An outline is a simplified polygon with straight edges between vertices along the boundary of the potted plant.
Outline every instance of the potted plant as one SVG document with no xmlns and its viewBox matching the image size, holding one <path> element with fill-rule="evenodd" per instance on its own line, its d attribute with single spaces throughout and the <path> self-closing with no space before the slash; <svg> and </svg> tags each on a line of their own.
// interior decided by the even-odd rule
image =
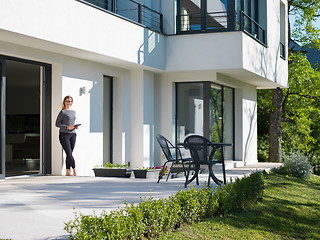
<svg viewBox="0 0 320 240">
<path fill-rule="evenodd" d="M 96 177 L 119 177 L 130 178 L 131 172 L 132 171 L 128 170 L 129 166 L 129 164 L 115 164 L 107 162 L 105 165 L 99 166 L 94 167 L 93 170 L 95 174 Z"/>
<path fill-rule="evenodd" d="M 133 170 L 135 178 L 142 178 L 157 179 L 160 173 L 162 176 L 168 173 L 168 170 L 167 165 L 164 169 L 162 165 L 162 167 L 151 167 L 135 169 Z"/>
</svg>

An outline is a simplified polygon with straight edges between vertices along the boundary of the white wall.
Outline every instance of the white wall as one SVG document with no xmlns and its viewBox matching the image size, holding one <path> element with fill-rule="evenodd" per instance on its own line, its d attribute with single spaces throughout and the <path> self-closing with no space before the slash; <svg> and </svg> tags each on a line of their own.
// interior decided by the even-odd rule
<svg viewBox="0 0 320 240">
<path fill-rule="evenodd" d="M 138 168 L 139 164 L 142 160 L 144 156 L 143 147 L 144 140 L 143 127 L 143 108 L 144 104 L 143 102 L 144 98 L 143 89 L 143 71 L 139 70 L 131 71 L 130 90 L 130 124 L 131 128 L 130 147 L 130 165 L 134 168 Z"/>
<path fill-rule="evenodd" d="M 130 120 L 131 128 L 130 135 L 130 166 L 133 168 L 149 167 L 154 165 L 154 161 L 153 157 L 154 153 L 154 137 L 155 139 L 154 130 L 155 126 L 154 125 L 154 74 L 150 72 L 138 70 L 133 70 L 135 71 L 131 71 L 130 90 Z"/>
<path fill-rule="evenodd" d="M 243 32 L 226 32 L 224 33 L 213 33 L 170 36 L 167 38 L 166 51 L 167 60 L 166 61 L 166 71 L 188 71 L 211 70 L 226 74 L 241 81 L 258 86 L 264 86 L 273 87 L 277 86 L 287 87 L 287 62 L 280 57 L 279 48 L 280 37 L 273 42 L 267 47 L 262 45 Z"/>
<path fill-rule="evenodd" d="M 0 0 L 0 31 L 7 31 L 17 33 L 8 37 L 11 42 L 35 47 L 34 42 L 20 38 L 19 34 L 42 41 L 35 46 L 39 48 L 79 57 L 89 57 L 88 54 L 92 54 L 91 58 L 102 60 L 101 56 L 112 65 L 121 61 L 153 67 L 160 69 L 164 69 L 164 36 L 145 29 L 137 24 L 122 19 L 106 12 L 74 0 L 41 0 L 41 2 L 34 0 Z M 77 50 L 82 52 L 75 52 Z"/>
<path fill-rule="evenodd" d="M 257 155 L 257 105 L 256 88 L 252 86 L 247 86 L 243 88 L 243 96 L 242 103 L 243 101 L 242 118 L 243 116 L 242 123 L 242 132 L 243 142 L 242 146 L 243 150 L 243 160 L 245 165 L 258 162 Z"/>
<path fill-rule="evenodd" d="M 143 165 L 148 167 L 150 166 L 154 167 L 154 146 L 155 136 L 154 132 L 155 126 L 155 108 L 154 79 L 155 78 L 154 73 L 145 71 L 143 81 L 144 81 L 143 96 L 144 97 L 143 102 L 143 128 L 143 137 L 144 135 L 143 144 L 144 148 L 143 153 L 144 151 Z"/>
<path fill-rule="evenodd" d="M 164 33 L 169 35 L 177 33 L 176 32 L 176 18 L 177 12 L 176 8 L 177 0 L 167 1 L 166 0 L 161 2 L 161 8 L 163 16 Z"/>
<path fill-rule="evenodd" d="M 279 46 L 280 36 L 280 0 L 268 1 L 267 7 L 268 19 L 267 48 L 260 44 L 246 34 L 239 32 L 213 33 L 172 36 L 167 37 L 148 30 L 138 25 L 77 1 L 69 0 L 42 0 L 40 5 L 36 0 L 25 1 L 21 0 L 0 0 L 0 25 L 1 39 L 14 43 L 45 50 L 49 49 L 55 52 L 112 65 L 134 68 L 136 64 L 144 66 L 151 71 L 150 67 L 160 70 L 173 71 L 198 70 L 216 70 L 245 82 L 261 87 L 287 87 L 287 61 L 280 58 Z M 161 7 L 165 17 L 166 33 L 175 33 L 175 20 L 176 10 L 175 1 L 162 1 Z"/>
<path fill-rule="evenodd" d="M 267 4 L 268 25 L 267 30 L 267 48 L 265 48 L 253 43 L 251 37 L 244 35 L 243 44 L 243 67 L 248 70 L 256 73 L 261 76 L 271 80 L 281 87 L 287 87 L 288 71 L 288 61 L 281 58 L 280 55 L 280 0 L 275 0 L 273 1 L 268 1 Z M 285 19 L 286 33 L 287 31 L 287 10 L 286 13 Z M 287 34 L 285 34 L 286 41 L 283 42 L 287 43 Z"/>
<path fill-rule="evenodd" d="M 128 84 L 130 77 L 130 71 L 105 65 L 83 60 L 25 47 L 21 47 L 10 43 L 0 42 L 0 54 L 52 64 L 52 170 L 54 175 L 59 175 L 65 171 L 62 165 L 63 160 L 62 155 L 63 152 L 58 139 L 58 129 L 54 125 L 57 115 L 61 109 L 62 100 L 65 95 L 72 95 L 74 99 L 74 103 L 72 107 L 77 113 L 77 122 L 82 123 L 77 132 L 78 133 L 76 146 L 74 152 L 78 174 L 81 175 L 93 175 L 92 168 L 96 165 L 101 165 L 103 162 L 103 113 L 102 97 L 103 91 L 102 84 L 104 75 L 114 76 L 114 116 L 116 120 L 114 123 L 114 159 L 116 163 L 124 163 L 129 161 L 130 154 L 129 145 L 130 139 L 124 139 L 125 135 L 130 137 L 130 118 L 128 118 L 128 114 L 130 107 L 130 100 L 127 93 L 130 88 Z M 80 88 L 85 86 L 88 94 L 80 95 Z"/>
</svg>

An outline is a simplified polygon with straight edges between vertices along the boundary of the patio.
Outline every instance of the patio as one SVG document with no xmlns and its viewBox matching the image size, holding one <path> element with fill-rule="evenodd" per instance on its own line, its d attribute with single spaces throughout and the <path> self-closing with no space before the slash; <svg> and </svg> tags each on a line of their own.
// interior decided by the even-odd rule
<svg viewBox="0 0 320 240">
<path fill-rule="evenodd" d="M 109 211 L 115 209 L 124 205 L 124 201 L 138 203 L 143 196 L 152 196 L 155 198 L 167 197 L 175 193 L 180 189 L 184 189 L 185 178 L 181 177 L 158 183 L 156 179 L 114 178 L 76 177 L 52 176 L 36 176 L 38 177 L 15 178 L 8 179 L 0 182 L 0 206 L 1 210 L 0 221 L 0 238 L 10 238 L 14 240 L 25 239 L 68 239 L 67 232 L 63 230 L 64 223 L 74 218 L 74 210 L 86 214 L 99 213 L 104 210 Z M 228 182 L 231 178 L 241 177 L 257 170 L 267 170 L 282 165 L 278 163 L 261 163 L 257 164 L 226 170 L 227 178 Z M 199 174 L 200 186 L 205 184 L 208 178 L 208 174 Z M 217 172 L 217 177 L 222 179 L 222 172 Z"/>
</svg>

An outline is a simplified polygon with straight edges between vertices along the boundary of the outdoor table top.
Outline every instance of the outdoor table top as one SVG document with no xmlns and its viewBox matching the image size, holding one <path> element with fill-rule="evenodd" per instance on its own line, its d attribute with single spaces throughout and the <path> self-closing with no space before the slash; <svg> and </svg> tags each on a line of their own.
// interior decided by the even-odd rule
<svg viewBox="0 0 320 240">
<path fill-rule="evenodd" d="M 233 146 L 233 143 L 225 143 L 221 142 L 217 143 L 213 142 L 211 143 L 216 147 L 232 146 Z M 184 143 L 183 142 L 179 142 L 175 145 L 178 147 L 184 147 Z"/>
</svg>

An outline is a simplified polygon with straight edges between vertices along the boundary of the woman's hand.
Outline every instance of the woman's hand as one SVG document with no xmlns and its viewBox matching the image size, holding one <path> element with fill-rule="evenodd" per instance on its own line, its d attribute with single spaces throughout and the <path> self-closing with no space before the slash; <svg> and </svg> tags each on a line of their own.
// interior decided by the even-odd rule
<svg viewBox="0 0 320 240">
<path fill-rule="evenodd" d="M 68 126 L 67 128 L 68 130 L 72 130 L 76 128 L 72 125 L 73 126 Z"/>
</svg>

